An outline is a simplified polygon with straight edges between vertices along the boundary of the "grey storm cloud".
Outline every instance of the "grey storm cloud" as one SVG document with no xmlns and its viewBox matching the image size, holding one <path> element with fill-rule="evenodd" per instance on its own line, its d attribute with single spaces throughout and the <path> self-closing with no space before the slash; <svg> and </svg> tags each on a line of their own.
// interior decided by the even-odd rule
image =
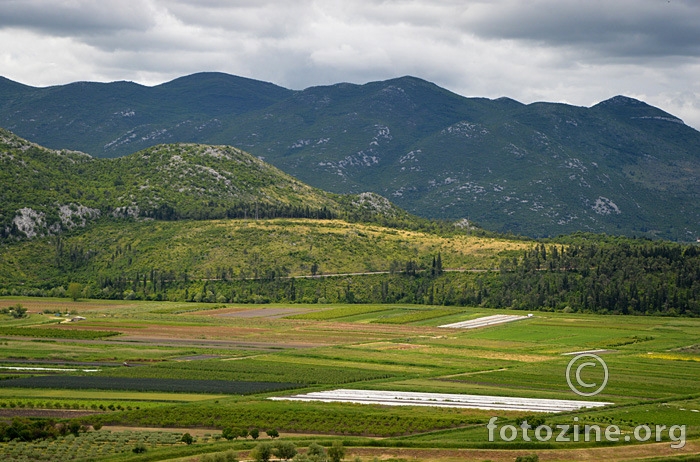
<svg viewBox="0 0 700 462">
<path fill-rule="evenodd" d="M 25 28 L 51 34 L 56 34 L 61 36 L 106 34 L 122 30 L 147 30 L 155 24 L 149 13 L 148 3 L 136 0 L 121 0 L 117 2 L 110 2 L 94 0 L 55 1 L 39 0 L 3 0 L 0 4 L 0 28 Z"/>
<path fill-rule="evenodd" d="M 700 56 L 700 2 L 693 0 L 620 0 L 612 1 L 602 0 L 556 1 L 547 0 L 523 1 L 506 0 L 481 4 L 469 9 L 470 14 L 465 15 L 464 26 L 480 36 L 492 39 L 508 39 L 533 41 L 548 46 L 575 46 L 593 50 L 598 54 L 622 58 L 679 55 Z"/>
<path fill-rule="evenodd" d="M 283 49 L 293 49 L 298 46 L 309 54 L 314 45 L 323 49 L 323 43 L 306 43 L 340 34 L 347 28 L 358 34 L 380 30 L 392 31 L 402 38 L 411 34 L 418 34 L 428 41 L 457 43 L 470 37 L 499 41 L 506 40 L 533 42 L 538 47 L 576 47 L 584 57 L 592 54 L 630 59 L 635 57 L 700 56 L 700 3 L 693 0 L 576 0 L 414 1 L 404 0 L 368 1 L 302 0 L 298 1 L 260 0 L 254 1 L 196 0 L 5 0 L 0 3 L 0 28 L 25 28 L 44 34 L 72 37 L 89 45 L 107 49 L 125 48 L 130 49 L 157 47 L 163 40 L 172 47 L 198 48 L 197 42 L 206 37 L 221 37 L 220 48 L 225 48 L 224 37 L 229 36 L 233 41 L 247 39 L 258 42 L 258 46 L 274 44 Z M 178 31 L 184 39 L 180 41 L 166 33 L 168 29 Z M 347 37 L 348 44 L 363 40 L 361 36 Z M 341 26 L 337 29 L 324 30 L 324 24 Z M 390 39 L 377 47 L 396 45 Z"/>
<path fill-rule="evenodd" d="M 525 102 L 543 100 L 588 105 L 621 93 L 653 103 L 699 127 L 700 119 L 700 2 L 693 0 L 285 0 L 0 0 L 0 75 L 32 85 L 48 85 L 80 80 L 131 80 L 150 85 L 195 72 L 215 70 L 273 82 L 294 89 L 340 82 L 360 83 L 406 75 L 424 78 L 465 96 L 510 97 Z"/>
</svg>

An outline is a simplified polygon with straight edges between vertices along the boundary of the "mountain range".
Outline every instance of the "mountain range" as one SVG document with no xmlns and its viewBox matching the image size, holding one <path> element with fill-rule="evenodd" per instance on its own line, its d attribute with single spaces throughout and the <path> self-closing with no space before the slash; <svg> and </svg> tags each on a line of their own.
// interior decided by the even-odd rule
<svg viewBox="0 0 700 462">
<path fill-rule="evenodd" d="M 580 230 L 694 241 L 700 234 L 700 133 L 676 117 L 643 102 L 619 95 L 588 108 L 554 103 L 523 104 L 511 99 L 465 98 L 418 78 L 406 77 L 360 85 L 344 83 L 295 91 L 267 83 L 219 73 L 200 73 L 150 88 L 129 82 L 99 83 L 82 82 L 38 89 L 0 78 L 0 125 L 18 135 L 50 148 L 82 151 L 96 157 L 119 157 L 162 143 L 200 143 L 236 146 L 312 186 L 337 193 L 375 192 L 412 213 L 425 217 L 474 221 L 489 229 L 535 236 L 556 235 Z"/>
</svg>

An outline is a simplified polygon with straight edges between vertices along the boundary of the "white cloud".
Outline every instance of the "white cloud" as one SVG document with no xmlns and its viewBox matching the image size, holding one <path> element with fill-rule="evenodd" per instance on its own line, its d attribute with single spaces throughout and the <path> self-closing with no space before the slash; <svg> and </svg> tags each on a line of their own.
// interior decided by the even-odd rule
<svg viewBox="0 0 700 462">
<path fill-rule="evenodd" d="M 697 78 L 700 62 L 700 3 L 689 0 L 620 0 L 613 2 L 598 0 L 467 1 L 439 0 L 302 0 L 293 2 L 271 0 L 5 0 L 0 3 L 0 75 L 31 85 L 49 85 L 81 80 L 130 80 L 152 85 L 195 72 L 216 70 L 272 82 L 295 89 L 344 81 L 359 83 L 407 75 L 424 78 L 465 96 L 510 97 L 524 102 L 557 101 L 589 106 L 617 94 L 638 97 L 680 117 L 693 126 L 700 127 L 700 85 Z"/>
</svg>

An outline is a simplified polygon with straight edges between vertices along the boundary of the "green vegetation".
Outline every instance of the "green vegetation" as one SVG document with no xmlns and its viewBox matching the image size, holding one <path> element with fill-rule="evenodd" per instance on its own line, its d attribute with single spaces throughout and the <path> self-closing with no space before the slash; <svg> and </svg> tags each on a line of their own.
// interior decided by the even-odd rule
<svg viewBox="0 0 700 462">
<path fill-rule="evenodd" d="M 16 183 L 0 202 L 0 232 L 7 236 L 0 252 L 0 295 L 68 296 L 75 301 L 84 298 L 167 300 L 218 303 L 402 303 L 643 314 L 700 315 L 700 255 L 695 244 L 675 243 L 577 234 L 548 244 L 492 237 L 485 234 L 412 217 L 376 195 L 338 196 L 311 188 L 235 148 L 194 145 L 157 146 L 120 159 L 94 159 L 78 154 L 45 150 L 2 131 L 2 142 L 8 153 L 0 161 L 9 164 L 0 173 Z M 246 207 L 255 207 L 251 217 L 290 217 L 261 220 L 212 218 L 249 217 Z M 395 322 L 422 322 L 420 315 Z"/>
<path fill-rule="evenodd" d="M 500 290 L 491 292 L 485 299 L 488 306 L 505 306 L 522 309 L 537 309 L 544 308 L 623 314 L 645 314 L 660 313 L 672 315 L 682 314 L 700 316 L 700 249 L 695 245 L 684 245 L 644 240 L 615 239 L 599 240 L 589 236 L 572 236 L 563 240 L 567 245 L 539 245 L 526 252 L 520 259 L 504 260 L 501 266 Z"/>
<path fill-rule="evenodd" d="M 410 310 L 407 312 L 392 316 L 380 318 L 372 322 L 387 324 L 406 324 L 415 322 L 424 321 L 446 316 L 458 314 L 461 311 L 453 309 L 433 309 L 429 310 Z"/>
<path fill-rule="evenodd" d="M 17 304 L 12 306 L 5 308 L 0 309 L 0 314 L 5 314 L 10 316 L 15 319 L 19 319 L 27 317 L 27 310 L 21 304 Z"/>
<path fill-rule="evenodd" d="M 39 338 L 66 339 L 79 339 L 83 340 L 96 339 L 119 335 L 119 332 L 111 331 L 89 330 L 76 330 L 61 326 L 51 327 L 18 327 L 0 326 L 0 336 L 15 336 Z"/>
<path fill-rule="evenodd" d="M 52 151 L 32 144 L 0 128 L 0 184 L 14 185 L 0 193 L 0 238 L 29 238 L 60 233 L 84 227 L 91 222 L 108 219 L 121 221 L 148 218 L 167 221 L 236 218 L 260 219 L 285 217 L 323 219 L 342 218 L 354 221 L 367 221 L 428 226 L 430 222 L 413 217 L 378 195 L 339 196 L 313 188 L 285 174 L 255 157 L 232 147 L 185 144 L 156 146 L 120 159 L 96 159 L 83 154 L 63 151 Z M 84 263 L 91 258 L 91 254 L 73 246 L 64 244 L 59 239 L 54 243 L 58 262 L 71 269 Z"/>
<path fill-rule="evenodd" d="M 254 221 L 234 220 L 191 222 L 169 222 L 99 223 L 77 234 L 61 238 L 62 243 L 90 256 L 70 270 L 72 263 L 56 249 L 53 237 L 19 242 L 0 250 L 0 294 L 66 295 L 66 287 L 77 279 L 82 283 L 81 296 L 117 299 L 174 300 L 215 303 L 398 303 L 497 307 L 536 310 L 697 316 L 700 312 L 700 254 L 696 245 L 590 235 L 575 235 L 546 243 L 390 229 L 375 225 L 319 220 L 282 219 Z M 361 307 L 346 311 L 342 308 L 298 315 L 296 319 L 323 320 L 361 314 Z M 376 321 L 384 323 L 412 323 L 451 313 L 398 313 L 395 319 L 387 315 Z M 443 269 L 439 275 L 431 264 L 441 255 Z M 196 306 L 159 314 L 177 314 L 200 306 Z M 415 266 L 411 273 L 395 268 L 405 268 L 409 262 Z M 311 278 L 313 265 L 319 274 Z"/>
<path fill-rule="evenodd" d="M 292 459 L 297 453 L 296 445 L 291 442 L 278 441 L 275 445 L 273 451 L 276 457 L 280 459 L 287 460 Z"/>
<path fill-rule="evenodd" d="M 108 370 L 91 376 L 107 375 L 111 377 L 166 379 L 186 379 L 232 381 L 250 380 L 293 384 L 340 384 L 392 377 L 391 373 L 357 368 L 337 367 L 301 364 L 283 361 L 266 359 L 242 359 L 233 361 L 209 360 L 204 360 L 172 363 L 168 362 L 147 367 L 123 368 L 116 370 Z"/>
<path fill-rule="evenodd" d="M 93 159 L 76 153 L 47 151 L 1 131 L 0 176 L 19 179 L 17 188 L 0 191 L 0 297 L 1 312 L 0 451 L 12 460 L 31 460 L 39 447 L 56 460 L 75 459 L 153 460 L 194 456 L 209 452 L 216 461 L 243 449 L 259 460 L 294 458 L 295 444 L 323 443 L 297 458 L 341 460 L 350 445 L 426 448 L 492 448 L 484 439 L 486 421 L 496 413 L 501 422 L 519 423 L 532 412 L 289 401 L 270 401 L 268 397 L 341 388 L 481 394 L 532 398 L 574 398 L 564 375 L 573 351 L 600 350 L 610 370 L 610 382 L 597 398 L 615 405 L 572 413 L 541 415 L 542 422 L 614 424 L 629 434 L 637 425 L 686 425 L 689 439 L 700 438 L 700 397 L 697 393 L 700 298 L 700 252 L 697 245 L 580 234 L 544 241 L 516 240 L 412 217 L 376 195 L 338 196 L 308 187 L 235 148 L 194 145 L 159 146 L 116 160 Z M 168 444 L 125 436 L 118 447 L 95 439 L 107 425 L 180 428 L 184 433 Z M 438 327 L 494 314 L 522 314 L 522 309 L 538 313 L 514 323 L 467 330 Z M 566 448 L 558 443 L 514 442 L 500 442 L 497 447 L 542 450 Z M 278 303 L 262 310 L 248 303 Z M 70 450 L 61 444 L 73 437 Z"/>
<path fill-rule="evenodd" d="M 255 462 L 269 462 L 273 454 L 273 446 L 266 442 L 264 442 L 257 445 L 251 453 L 251 456 Z"/>
<path fill-rule="evenodd" d="M 472 330 L 437 328 L 441 324 L 514 311 L 398 305 L 341 305 L 310 312 L 322 320 L 281 318 L 283 305 L 264 310 L 251 306 L 220 306 L 216 310 L 184 309 L 203 305 L 170 302 L 17 299 L 0 300 L 8 305 L 19 303 L 33 311 L 43 306 L 67 309 L 78 307 L 87 320 L 62 326 L 77 333 L 94 329 L 124 332 L 123 338 L 37 342 L 10 339 L 3 349 L 7 360 L 25 356 L 26 366 L 46 366 L 31 348 L 44 348 L 44 357 L 105 360 L 108 354 L 113 363 L 139 356 L 153 359 L 138 367 L 100 367 L 101 372 L 61 374 L 33 370 L 32 377 L 0 380 L 0 411 L 11 417 L 52 411 L 56 424 L 74 424 L 78 434 L 25 442 L 0 442 L 0 450 L 18 460 L 45 460 L 31 455 L 41 450 L 59 460 L 75 458 L 122 461 L 145 457 L 154 460 L 195 457 L 205 460 L 222 460 L 230 450 L 240 453 L 245 460 L 258 441 L 270 444 L 272 453 L 283 459 L 291 454 L 292 444 L 300 449 L 317 442 L 328 461 L 340 442 L 351 457 L 354 446 L 425 449 L 426 460 L 435 460 L 431 448 L 445 452 L 455 448 L 526 449 L 521 455 L 563 450 L 557 457 L 567 460 L 566 449 L 598 447 L 593 443 L 487 443 L 485 424 L 495 415 L 501 425 L 535 421 L 531 412 L 267 400 L 267 397 L 343 388 L 477 394 L 539 398 L 576 399 L 563 375 L 570 357 L 562 353 L 601 349 L 611 375 L 606 389 L 592 400 L 612 401 L 615 405 L 570 413 L 537 415 L 546 425 L 569 424 L 575 416 L 581 424 L 616 425 L 630 433 L 636 425 L 686 425 L 690 448 L 700 434 L 700 398 L 697 393 L 698 359 L 697 339 L 698 319 L 687 317 L 619 316 L 547 312 L 513 323 Z M 124 380 L 132 390 L 151 380 L 165 387 L 179 380 L 200 388 L 199 395 L 145 391 L 109 391 Z M 242 391 L 206 388 L 214 378 L 218 384 L 241 384 L 253 381 L 273 383 L 275 388 L 261 386 Z M 151 432 L 105 433 L 111 425 L 154 428 Z M 33 313 L 21 328 L 43 330 L 30 324 L 46 321 Z M 158 428 L 171 427 L 174 433 L 158 442 Z M 658 455 L 639 445 L 640 457 Z M 376 322 L 396 317 L 408 322 L 397 323 Z M 185 432 L 192 437 L 191 445 L 181 439 Z M 313 456 L 303 449 L 299 460 Z M 64 448 L 65 437 L 76 443 Z M 42 384 L 43 388 L 32 388 L 24 383 Z M 320 308 L 316 305 L 293 305 L 304 308 Z M 122 442 L 114 445 L 105 435 Z M 318 316 L 332 311 L 332 318 Z"/>
<path fill-rule="evenodd" d="M 350 435 L 396 436 L 479 423 L 488 421 L 486 411 L 469 411 L 439 410 L 427 408 L 384 408 L 380 406 L 310 403 L 286 403 L 254 400 L 250 401 L 221 401 L 217 404 L 208 403 L 182 406 L 162 406 L 146 410 L 134 410 L 91 417 L 91 421 L 111 425 L 152 426 L 175 426 L 186 428 L 197 426 L 235 427 L 240 426 L 251 429 L 274 427 L 289 432 Z"/>
<path fill-rule="evenodd" d="M 309 184 L 338 193 L 370 190 L 392 198 L 399 206 L 419 215 L 457 220 L 467 217 L 490 229 L 539 236 L 554 236 L 583 229 L 618 234 L 656 236 L 688 242 L 699 236 L 696 180 L 700 168 L 697 157 L 700 134 L 673 115 L 634 99 L 618 96 L 589 108 L 556 103 L 521 104 L 509 99 L 464 98 L 418 78 L 406 77 L 362 85 L 338 84 L 295 92 L 269 84 L 216 73 L 202 73 L 151 88 L 120 82 L 109 84 L 84 83 L 36 89 L 0 79 L 1 118 L 20 135 L 50 147 L 78 149 L 99 157 L 123 156 L 165 142 L 189 142 L 238 145 Z M 130 176 L 122 174 L 107 179 L 138 197 L 145 192 L 131 189 Z M 194 168 L 191 177 L 203 176 L 207 192 L 214 177 Z M 156 191 L 162 183 L 153 178 L 149 186 Z M 217 208 L 202 204 L 207 212 Z"/>
<path fill-rule="evenodd" d="M 66 291 L 66 295 L 68 295 L 73 301 L 77 301 L 80 297 L 82 293 L 83 288 L 81 284 L 73 282 L 72 282 L 68 284 L 68 287 Z"/>
<path fill-rule="evenodd" d="M 81 296 L 105 296 L 103 289 L 108 288 L 107 297 L 152 298 L 171 287 L 184 291 L 183 284 L 203 279 L 223 281 L 258 279 L 272 280 L 290 276 L 311 276 L 314 263 L 318 275 L 390 271 L 394 263 L 413 261 L 419 269 L 430 269 L 431 259 L 439 252 L 450 254 L 443 257 L 444 264 L 450 268 L 489 269 L 497 268 L 501 257 L 532 246 L 527 242 L 454 234 L 445 236 L 427 231 L 403 231 L 380 226 L 331 220 L 276 219 L 272 220 L 255 220 L 109 222 L 96 223 L 84 231 L 60 238 L 62 248 L 70 247 L 83 257 L 76 260 L 56 245 L 55 237 L 14 243 L 0 250 L 0 284 L 15 287 L 20 284 L 42 287 L 44 292 L 65 297 L 68 283 L 79 281 L 84 285 Z M 191 298 L 198 294 L 190 288 Z M 203 290 L 201 281 L 196 287 Z"/>
<path fill-rule="evenodd" d="M 177 444 L 181 437 L 179 433 L 167 432 L 140 432 L 134 431 L 112 432 L 103 430 L 97 431 L 80 432 L 76 435 L 69 433 L 57 435 L 55 439 L 39 439 L 34 441 L 26 439 L 15 439 L 5 444 L 3 448 L 3 459 L 12 462 L 25 462 L 36 461 L 59 462 L 74 460 L 100 460 L 121 453 L 131 453 L 135 447 L 140 446 L 147 449 L 171 447 Z M 33 424 L 26 420 L 20 420 L 21 424 L 28 427 L 46 426 L 53 429 L 51 421 L 38 421 L 39 425 Z"/>
<path fill-rule="evenodd" d="M 340 462 L 344 458 L 345 454 L 345 449 L 343 446 L 342 442 L 338 441 L 334 441 L 332 445 L 328 450 L 328 456 L 331 462 Z"/>
</svg>

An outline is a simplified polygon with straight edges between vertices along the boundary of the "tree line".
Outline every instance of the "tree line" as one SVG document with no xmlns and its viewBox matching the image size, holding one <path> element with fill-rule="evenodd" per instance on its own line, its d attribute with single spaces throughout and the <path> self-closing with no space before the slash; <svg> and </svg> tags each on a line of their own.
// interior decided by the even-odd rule
<svg viewBox="0 0 700 462">
<path fill-rule="evenodd" d="M 186 273 L 158 269 L 130 274 L 100 275 L 84 284 L 80 296 L 96 298 L 165 300 L 224 303 L 402 303 L 488 307 L 517 309 L 624 314 L 700 315 L 700 246 L 638 239 L 575 235 L 550 242 L 541 242 L 517 255 L 501 259 L 498 270 L 487 272 L 461 272 L 445 271 L 440 253 L 432 257 L 432 264 L 415 261 L 393 261 L 387 274 L 298 278 L 288 278 L 288 269 L 280 268 L 257 274 L 242 274 L 235 278 L 232 271 L 220 269 L 205 279 L 194 279 Z M 53 295 L 66 292 L 53 288 L 0 289 L 0 294 Z"/>
</svg>

